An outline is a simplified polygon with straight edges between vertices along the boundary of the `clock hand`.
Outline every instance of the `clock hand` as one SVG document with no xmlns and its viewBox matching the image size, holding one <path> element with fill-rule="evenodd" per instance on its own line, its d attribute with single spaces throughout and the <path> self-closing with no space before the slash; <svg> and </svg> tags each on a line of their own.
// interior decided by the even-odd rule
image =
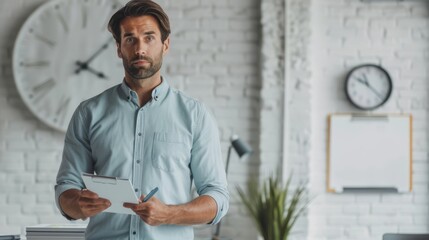
<svg viewBox="0 0 429 240">
<path fill-rule="evenodd" d="M 381 95 L 371 84 L 370 86 L 370 83 L 368 82 L 367 75 L 365 74 L 363 74 L 363 77 L 366 84 L 369 89 L 381 100 L 383 99 L 382 93 Z"/>
<path fill-rule="evenodd" d="M 364 80 L 363 80 L 360 78 L 356 78 L 357 81 L 367 86 L 368 86 L 368 82 Z"/>
<path fill-rule="evenodd" d="M 76 63 L 79 67 L 79 69 L 74 72 L 79 73 L 81 69 L 82 70 L 86 70 L 92 73 L 100 78 L 108 79 L 107 78 L 107 76 L 103 73 L 94 69 L 87 64 L 79 61 L 76 62 Z"/>
<path fill-rule="evenodd" d="M 356 78 L 357 81 L 362 84 L 369 88 L 381 101 L 383 99 L 382 94 L 379 93 L 375 88 L 371 86 L 367 80 L 366 75 L 363 75 L 364 79 L 358 78 Z"/>
<path fill-rule="evenodd" d="M 94 59 L 103 51 L 108 48 L 109 43 L 112 41 L 109 37 L 109 40 L 102 45 L 94 54 L 89 57 L 89 59 L 84 62 L 77 61 L 83 64 L 77 64 L 80 66 L 75 72 L 77 75 L 81 70 L 85 69 L 84 65 L 88 66 L 90 62 Z"/>
<path fill-rule="evenodd" d="M 106 49 L 107 49 L 107 48 L 109 44 L 112 41 L 109 37 L 109 40 L 102 45 L 87 61 L 84 63 L 88 64 L 103 51 Z"/>
<path fill-rule="evenodd" d="M 107 79 L 106 75 L 104 75 L 104 73 L 97 71 L 90 67 L 89 66 L 87 70 L 92 73 L 96 75 L 100 78 L 108 80 Z"/>
<path fill-rule="evenodd" d="M 374 88 L 370 85 L 368 83 L 368 87 L 381 101 L 383 99 L 382 95 Z"/>
</svg>

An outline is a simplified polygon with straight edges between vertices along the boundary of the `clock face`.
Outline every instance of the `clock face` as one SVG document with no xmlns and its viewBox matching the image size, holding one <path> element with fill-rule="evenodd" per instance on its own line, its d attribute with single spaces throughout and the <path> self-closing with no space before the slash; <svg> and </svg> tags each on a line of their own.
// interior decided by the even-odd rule
<svg viewBox="0 0 429 240">
<path fill-rule="evenodd" d="M 377 65 L 366 64 L 356 67 L 350 71 L 346 79 L 346 93 L 347 97 L 353 105 L 360 109 L 367 110 L 371 110 L 376 108 L 384 104 L 389 98 L 391 94 L 393 86 L 392 81 L 389 75 L 386 70 L 381 67 Z"/>
<path fill-rule="evenodd" d="M 13 51 L 13 74 L 18 91 L 26 105 L 41 121 L 58 130 L 65 131 L 73 113 L 80 102 L 96 95 L 110 87 L 120 83 L 124 77 L 122 61 L 116 54 L 116 43 L 107 29 L 108 21 L 115 11 L 123 5 L 119 2 L 112 0 L 54 0 L 46 3 L 37 9 L 26 21 L 20 30 Z"/>
</svg>

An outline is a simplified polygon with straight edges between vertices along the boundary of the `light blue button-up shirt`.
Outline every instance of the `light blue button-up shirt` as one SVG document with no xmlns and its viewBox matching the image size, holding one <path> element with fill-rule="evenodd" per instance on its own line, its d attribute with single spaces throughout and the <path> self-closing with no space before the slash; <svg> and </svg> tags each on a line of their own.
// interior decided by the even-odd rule
<svg viewBox="0 0 429 240">
<path fill-rule="evenodd" d="M 142 107 L 138 107 L 138 95 L 124 83 L 109 89 L 99 95 L 81 103 L 73 115 L 66 135 L 62 161 L 58 174 L 55 189 L 57 206 L 60 194 L 69 189 L 81 189 L 85 187 L 81 177 L 82 172 L 130 179 L 136 191 L 137 196 L 148 193 L 153 188 L 160 187 L 155 196 L 166 204 L 183 204 L 192 200 L 192 182 L 193 180 L 198 194 L 211 196 L 217 202 L 217 215 L 211 224 L 217 224 L 229 208 L 229 194 L 227 188 L 226 176 L 222 160 L 217 125 L 205 107 L 199 102 L 170 87 L 164 79 L 161 84 L 152 91 L 152 99 Z M 116 214 L 104 212 L 90 218 L 86 233 L 86 239 L 121 239 L 168 240 L 193 239 L 193 226 L 162 225 L 154 227 L 146 224 L 136 215 Z"/>
</svg>

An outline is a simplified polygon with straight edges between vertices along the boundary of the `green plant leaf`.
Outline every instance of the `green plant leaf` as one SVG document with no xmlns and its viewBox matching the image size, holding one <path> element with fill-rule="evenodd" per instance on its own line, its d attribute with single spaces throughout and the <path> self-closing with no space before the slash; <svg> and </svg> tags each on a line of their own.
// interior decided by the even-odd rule
<svg viewBox="0 0 429 240">
<path fill-rule="evenodd" d="M 255 223 L 261 236 L 266 240 L 286 240 L 298 218 L 302 215 L 310 202 L 305 197 L 305 189 L 304 185 L 300 185 L 291 192 L 290 187 L 292 177 L 289 177 L 286 184 L 282 184 L 279 178 L 270 176 L 269 178 L 264 180 L 260 185 L 255 181 L 250 181 L 246 192 L 239 187 L 236 187 L 239 196 L 250 216 L 251 216 Z"/>
</svg>

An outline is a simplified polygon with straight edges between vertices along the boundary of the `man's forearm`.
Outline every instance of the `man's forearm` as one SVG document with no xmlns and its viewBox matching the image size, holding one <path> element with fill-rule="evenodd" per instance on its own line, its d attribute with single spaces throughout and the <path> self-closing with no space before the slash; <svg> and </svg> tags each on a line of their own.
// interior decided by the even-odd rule
<svg viewBox="0 0 429 240">
<path fill-rule="evenodd" d="M 217 205 L 215 200 L 209 196 L 203 195 L 186 204 L 180 205 L 169 205 L 171 212 L 171 218 L 169 218 L 168 224 L 185 225 L 204 224 L 212 222 L 216 216 L 217 212 Z"/>
<path fill-rule="evenodd" d="M 85 217 L 82 213 L 80 209 L 78 201 L 79 201 L 81 191 L 76 189 L 71 189 L 64 192 L 60 195 L 59 200 L 60 206 L 64 213 L 68 215 L 70 217 L 74 219 L 84 219 Z"/>
</svg>

